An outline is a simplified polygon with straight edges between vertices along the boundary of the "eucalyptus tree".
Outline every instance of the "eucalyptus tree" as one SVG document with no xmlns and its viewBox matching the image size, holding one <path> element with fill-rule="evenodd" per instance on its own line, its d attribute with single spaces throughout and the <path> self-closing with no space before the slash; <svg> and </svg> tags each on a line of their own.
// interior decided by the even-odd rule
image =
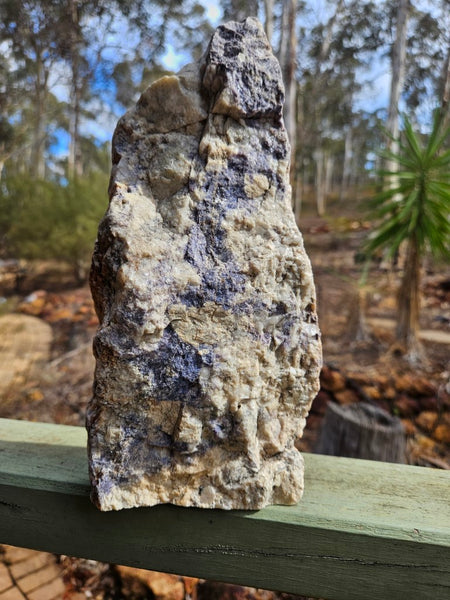
<svg viewBox="0 0 450 600">
<path fill-rule="evenodd" d="M 399 0 L 395 23 L 395 36 L 391 52 L 391 77 L 389 101 L 386 128 L 388 132 L 392 151 L 395 156 L 397 149 L 397 141 L 399 129 L 399 102 L 405 79 L 406 65 L 407 29 L 411 6 L 410 0 Z M 390 171 L 395 172 L 397 166 L 394 158 L 387 164 Z M 392 184 L 394 187 L 397 183 L 393 177 Z"/>
<path fill-rule="evenodd" d="M 450 85 L 449 59 L 450 51 L 450 13 L 448 0 L 428 0 L 426 7 L 416 0 L 410 10 L 410 25 L 408 35 L 405 83 L 403 95 L 408 112 L 418 120 L 423 120 L 424 116 L 429 114 L 433 106 L 442 101 Z"/>
<path fill-rule="evenodd" d="M 29 172 L 36 177 L 45 177 L 45 150 L 47 138 L 47 128 L 49 117 L 46 110 L 46 105 L 49 93 L 49 81 L 50 73 L 57 60 L 57 43 L 56 25 L 58 17 L 57 1 L 26 0 L 19 2 L 12 0 L 0 0 L 0 37 L 3 42 L 3 51 L 9 58 L 11 70 L 3 73 L 3 85 L 7 88 L 6 93 L 14 92 L 18 101 L 14 117 L 9 123 L 28 121 L 30 132 L 30 142 L 28 146 L 29 152 Z"/>
<path fill-rule="evenodd" d="M 5 161 L 10 158 L 17 147 L 23 143 L 22 137 L 21 133 L 22 129 L 18 120 L 12 122 L 11 118 L 16 112 L 20 97 L 20 91 L 17 85 L 17 74 L 15 69 L 11 67 L 10 57 L 3 54 L 0 58 L 0 180 L 3 174 Z"/>
<path fill-rule="evenodd" d="M 425 4 L 417 0 L 401 0 L 396 7 L 390 2 L 385 2 L 391 17 L 392 44 L 390 53 L 391 65 L 391 87 L 386 128 L 390 134 L 387 145 L 395 155 L 398 133 L 399 106 L 403 103 L 413 123 L 422 123 L 426 121 L 435 106 L 440 104 L 444 113 L 448 110 L 446 99 L 449 93 L 450 83 L 449 56 L 450 52 L 450 14 L 448 0 L 430 0 Z M 395 172 L 395 163 L 393 158 L 387 164 L 387 170 Z M 398 186 L 394 175 L 390 185 Z"/>
<path fill-rule="evenodd" d="M 332 169 L 335 185 L 339 185 L 342 199 L 346 197 L 349 185 L 358 179 L 354 170 L 359 163 L 357 154 L 365 144 L 356 136 L 362 108 L 355 108 L 356 100 L 364 84 L 363 73 L 369 70 L 374 58 L 383 42 L 384 15 L 378 3 L 371 0 L 343 2 L 330 3 L 325 18 L 315 23 L 312 28 L 302 27 L 299 45 L 303 52 L 298 56 L 298 71 L 300 94 L 298 128 L 298 137 L 302 142 L 298 150 L 298 161 L 305 180 L 314 181 L 317 209 L 319 213 L 325 212 L 325 192 Z"/>
<path fill-rule="evenodd" d="M 295 0 L 283 0 L 282 5 L 282 15 L 278 56 L 282 72 L 285 89 L 284 120 L 291 147 L 291 181 L 295 191 L 296 155 L 296 94 L 297 90 L 296 77 L 297 49 L 297 18 L 299 3 Z"/>
</svg>

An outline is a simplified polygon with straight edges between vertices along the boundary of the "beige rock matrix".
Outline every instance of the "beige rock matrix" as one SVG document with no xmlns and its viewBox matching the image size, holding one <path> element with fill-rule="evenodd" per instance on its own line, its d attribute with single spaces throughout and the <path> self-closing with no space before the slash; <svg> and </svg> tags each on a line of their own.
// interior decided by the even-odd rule
<svg viewBox="0 0 450 600">
<path fill-rule="evenodd" d="M 176 76 L 162 77 L 144 92 L 135 107 L 119 120 L 114 136 L 109 209 L 100 225 L 91 274 L 91 288 L 101 324 L 93 345 L 97 363 L 93 396 L 87 418 L 92 499 L 103 510 L 168 503 L 209 508 L 257 509 L 269 504 L 295 504 L 301 497 L 303 485 L 303 460 L 293 443 L 302 432 L 309 407 L 317 391 L 321 354 L 312 271 L 290 207 L 289 147 L 282 119 L 283 91 L 281 72 L 258 21 L 250 18 L 241 23 L 231 22 L 217 29 L 202 60 L 181 70 Z"/>
</svg>

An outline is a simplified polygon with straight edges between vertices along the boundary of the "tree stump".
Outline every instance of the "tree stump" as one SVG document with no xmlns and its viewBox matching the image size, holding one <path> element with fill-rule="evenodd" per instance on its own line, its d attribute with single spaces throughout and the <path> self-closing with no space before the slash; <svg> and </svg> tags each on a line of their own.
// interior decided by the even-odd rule
<svg viewBox="0 0 450 600">
<path fill-rule="evenodd" d="M 340 456 L 399 463 L 406 463 L 406 442 L 405 433 L 401 420 L 378 407 L 365 402 L 360 402 L 350 405 L 342 406 L 330 401 L 327 407 L 321 433 L 314 452 L 321 454 Z"/>
</svg>

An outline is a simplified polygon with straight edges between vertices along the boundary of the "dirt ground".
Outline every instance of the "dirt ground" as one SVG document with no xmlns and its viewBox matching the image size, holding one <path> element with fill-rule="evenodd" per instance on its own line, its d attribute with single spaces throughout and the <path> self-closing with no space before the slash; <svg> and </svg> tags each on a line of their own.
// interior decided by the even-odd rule
<svg viewBox="0 0 450 600">
<path fill-rule="evenodd" d="M 298 445 L 304 451 L 314 451 L 327 404 L 332 401 L 344 405 L 364 400 L 377 405 L 402 419 L 408 439 L 408 463 L 450 470 L 450 267 L 427 260 L 422 283 L 421 340 L 427 357 L 420 366 L 411 367 L 405 362 L 395 341 L 395 296 L 400 274 L 385 264 L 374 265 L 364 286 L 359 285 L 362 269 L 357 257 L 361 242 L 367 234 L 367 224 L 363 221 L 344 217 L 324 219 L 309 216 L 300 221 L 306 248 L 312 261 L 317 291 L 319 319 L 323 337 L 324 359 L 321 390 L 313 405 L 303 438 Z M 15 264 L 0 271 L 0 417 L 84 425 L 85 412 L 91 393 L 94 363 L 90 346 L 97 324 L 88 286 L 72 287 L 70 274 L 59 265 L 42 263 L 31 268 Z M 138 598 L 153 597 L 131 593 L 120 597 Z M 77 572 L 78 563 L 74 563 L 73 570 Z"/>
</svg>

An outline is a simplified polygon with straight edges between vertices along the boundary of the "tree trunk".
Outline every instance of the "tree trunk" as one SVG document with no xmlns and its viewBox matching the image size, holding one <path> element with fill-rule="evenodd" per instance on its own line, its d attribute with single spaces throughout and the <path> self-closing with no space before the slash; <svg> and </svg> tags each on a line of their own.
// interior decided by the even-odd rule
<svg viewBox="0 0 450 600">
<path fill-rule="evenodd" d="M 81 103 L 81 91 L 82 87 L 80 67 L 80 47 L 81 43 L 80 36 L 80 27 L 77 3 L 76 0 L 70 0 L 71 20 L 71 29 L 70 33 L 71 39 L 71 59 L 72 81 L 70 103 L 70 109 L 69 132 L 70 137 L 68 163 L 68 174 L 71 178 L 82 175 L 82 163 L 80 145 L 80 135 L 79 131 L 80 125 Z"/>
<path fill-rule="evenodd" d="M 392 49 L 391 68 L 391 81 L 387 123 L 387 130 L 393 139 L 388 141 L 388 149 L 394 153 L 398 152 L 399 121 L 398 115 L 400 95 L 404 85 L 405 73 L 406 51 L 406 40 L 407 28 L 410 10 L 410 0 L 400 0 L 397 13 L 396 36 Z M 386 166 L 388 171 L 397 172 L 399 167 L 395 161 L 389 160 Z M 390 178 L 389 187 L 392 188 L 398 187 L 398 178 L 395 176 Z"/>
<path fill-rule="evenodd" d="M 295 173 L 295 192 L 293 196 L 294 211 L 298 224 L 304 196 L 306 171 L 304 165 L 305 156 L 304 155 L 304 144 L 300 144 L 296 150 Z M 296 139 L 304 141 L 303 133 L 304 129 L 304 108 L 303 104 L 300 84 L 296 81 Z"/>
<path fill-rule="evenodd" d="M 281 30 L 279 58 L 284 80 L 285 90 L 284 120 L 291 147 L 291 184 L 293 181 L 293 174 L 295 174 L 296 127 L 296 83 L 295 79 L 296 65 L 296 30 L 295 26 L 296 14 L 296 4 L 295 0 L 284 0 L 283 5 L 282 30 Z"/>
<path fill-rule="evenodd" d="M 352 190 L 356 189 L 359 183 L 359 179 L 360 173 L 359 169 L 360 163 L 358 159 L 362 151 L 360 144 L 356 143 L 356 148 L 354 144 L 352 151 L 352 156 L 349 175 L 348 184 L 348 190 Z"/>
<path fill-rule="evenodd" d="M 400 420 L 383 409 L 365 402 L 359 402 L 345 406 L 341 406 L 334 402 L 329 402 L 326 411 L 319 439 L 315 449 L 315 453 L 397 463 L 406 463 L 406 441 L 404 428 Z"/>
<path fill-rule="evenodd" d="M 324 154 L 322 149 L 317 149 L 314 153 L 314 157 L 316 165 L 316 198 L 317 214 L 322 217 L 325 213 L 325 197 L 324 174 Z"/>
<path fill-rule="evenodd" d="M 265 18 L 265 31 L 269 42 L 272 46 L 273 30 L 273 0 L 264 0 Z"/>
<path fill-rule="evenodd" d="M 82 175 L 82 165 L 80 145 L 80 136 L 79 132 L 80 126 L 80 117 L 81 107 L 80 94 L 77 83 L 74 79 L 71 101 L 71 112 L 69 126 L 70 141 L 69 146 L 68 169 L 68 174 L 71 178 Z"/>
<path fill-rule="evenodd" d="M 442 88 L 441 109 L 441 113 L 443 121 L 442 124 L 442 129 L 444 130 L 449 120 L 450 112 L 450 45 L 447 51 L 447 55 L 443 65 L 443 71 L 442 76 L 443 84 Z"/>
<path fill-rule="evenodd" d="M 323 64 L 328 60 L 335 27 L 341 16 L 342 9 L 344 5 L 344 0 L 338 0 L 333 14 L 325 25 L 321 44 L 319 54 L 317 58 L 312 79 L 312 88 L 310 94 L 313 99 L 317 102 L 318 107 L 320 103 L 320 98 L 318 98 L 318 92 L 321 88 L 321 84 L 324 76 L 323 71 Z M 316 163 L 316 195 L 317 211 L 319 215 L 323 215 L 325 211 L 325 199 L 323 179 L 323 150 L 317 147 L 313 154 L 314 159 Z M 320 115 L 316 108 L 316 115 L 312 118 L 316 123 L 316 138 L 319 144 L 321 139 L 324 137 L 320 122 Z"/>
<path fill-rule="evenodd" d="M 47 97 L 47 78 L 38 48 L 35 48 L 36 56 L 35 64 L 36 72 L 36 76 L 34 86 L 35 90 L 34 107 L 34 121 L 30 160 L 30 172 L 33 177 L 41 179 L 45 178 L 45 142 L 46 138 L 45 117 L 45 104 Z"/>
<path fill-rule="evenodd" d="M 406 357 L 410 362 L 415 363 L 419 362 L 423 359 L 420 342 L 418 338 L 419 326 L 420 302 L 420 258 L 416 240 L 413 237 L 408 240 L 403 274 L 397 298 L 398 317 L 397 318 L 397 339 L 406 352 Z"/>
<path fill-rule="evenodd" d="M 350 344 L 361 342 L 366 343 L 371 342 L 371 337 L 367 323 L 366 317 L 367 309 L 367 288 L 358 286 L 356 290 L 351 289 L 351 295 L 348 301 L 348 309 L 349 307 L 348 320 L 346 330 L 345 341 Z"/>
<path fill-rule="evenodd" d="M 327 153 L 325 161 L 325 175 L 324 192 L 325 196 L 329 195 L 331 191 L 333 174 L 334 166 L 334 159 L 331 155 Z"/>
<path fill-rule="evenodd" d="M 295 219 L 297 224 L 299 223 L 302 205 L 303 193 L 303 181 L 301 176 L 297 173 L 296 182 L 296 188 L 294 196 L 294 211 Z"/>
<path fill-rule="evenodd" d="M 348 127 L 345 135 L 344 144 L 344 161 L 343 165 L 341 185 L 340 196 L 341 201 L 347 199 L 350 179 L 351 169 L 351 164 L 353 152 L 352 148 L 353 144 L 352 128 Z"/>
<path fill-rule="evenodd" d="M 286 61 L 287 52 L 288 36 L 288 16 L 287 3 L 291 0 L 282 0 L 282 6 L 283 6 L 281 18 L 280 33 L 279 43 L 277 55 L 284 77 L 284 65 Z"/>
</svg>

